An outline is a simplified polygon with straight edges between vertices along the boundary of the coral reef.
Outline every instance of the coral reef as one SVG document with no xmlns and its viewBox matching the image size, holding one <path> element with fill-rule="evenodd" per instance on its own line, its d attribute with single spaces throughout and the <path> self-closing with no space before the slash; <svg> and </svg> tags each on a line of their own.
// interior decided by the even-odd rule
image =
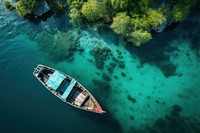
<svg viewBox="0 0 200 133">
<path fill-rule="evenodd" d="M 128 95 L 127 98 L 127 99 L 133 103 L 136 103 L 136 99 L 131 96 L 132 95 Z"/>
<path fill-rule="evenodd" d="M 73 60 L 73 56 L 75 51 L 80 52 L 84 52 L 84 51 L 79 44 L 77 40 L 78 38 L 73 37 L 73 36 L 70 31 L 68 32 L 59 32 L 56 34 L 43 33 L 39 34 L 38 35 L 35 39 L 37 42 L 40 48 L 47 52 L 47 53 L 49 56 L 49 58 L 55 62 L 66 60 L 67 61 L 71 61 Z"/>
<path fill-rule="evenodd" d="M 173 105 L 171 111 L 170 115 L 166 114 L 164 118 L 159 118 L 157 119 L 152 127 L 147 127 L 146 130 L 147 133 L 166 133 L 164 132 L 171 133 L 196 133 L 200 132 L 199 123 L 195 118 L 189 117 L 185 117 L 180 114 L 182 110 L 180 106 L 178 105 Z"/>
<path fill-rule="evenodd" d="M 103 69 L 104 67 L 104 63 L 108 58 L 111 54 L 111 50 L 109 48 L 105 47 L 99 48 L 101 47 L 96 47 L 90 51 L 90 53 L 93 57 L 94 55 L 96 67 L 99 69 Z"/>
<path fill-rule="evenodd" d="M 110 80 L 111 82 L 111 78 L 105 73 L 102 74 L 102 79 L 104 79 L 104 80 L 109 82 Z"/>
<path fill-rule="evenodd" d="M 166 63 L 168 64 L 162 64 L 158 66 L 163 73 L 165 77 L 169 77 L 175 75 L 176 75 L 176 66 L 175 65 L 171 63 Z"/>
</svg>

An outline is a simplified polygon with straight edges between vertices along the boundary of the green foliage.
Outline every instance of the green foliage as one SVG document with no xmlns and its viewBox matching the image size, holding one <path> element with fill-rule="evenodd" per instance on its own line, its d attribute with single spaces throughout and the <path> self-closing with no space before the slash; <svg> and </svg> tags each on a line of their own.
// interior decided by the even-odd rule
<svg viewBox="0 0 200 133">
<path fill-rule="evenodd" d="M 82 7 L 81 12 L 87 19 L 87 20 L 92 21 L 98 20 L 99 19 L 103 17 L 106 12 L 106 9 L 104 3 L 102 1 L 94 0 L 88 0 L 88 1 L 84 3 Z"/>
<path fill-rule="evenodd" d="M 83 2 L 83 0 L 68 0 L 68 5 L 69 3 L 70 8 L 75 8 L 79 10 L 80 9 L 81 9 Z"/>
<path fill-rule="evenodd" d="M 191 7 L 195 6 L 198 1 L 199 0 L 190 0 Z"/>
<path fill-rule="evenodd" d="M 127 40 L 132 43 L 136 46 L 140 46 L 140 45 L 145 43 L 152 39 L 152 38 L 151 34 L 146 31 L 138 30 L 135 31 L 131 33 L 131 38 Z"/>
<path fill-rule="evenodd" d="M 134 27 L 134 30 L 149 30 L 150 29 L 150 25 L 148 20 L 146 16 L 144 16 L 140 18 L 138 17 L 131 19 L 131 22 Z"/>
<path fill-rule="evenodd" d="M 81 9 L 83 4 L 83 0 L 68 0 L 68 2 L 70 9 L 69 15 L 71 19 L 70 22 L 72 24 L 75 26 L 77 26 L 81 21 Z"/>
<path fill-rule="evenodd" d="M 80 15 L 80 11 L 76 8 L 71 8 L 70 10 L 70 14 L 69 15 L 71 19 L 70 22 L 71 23 L 74 25 L 76 25 L 80 23 L 81 21 Z"/>
<path fill-rule="evenodd" d="M 12 10 L 16 8 L 12 5 L 11 4 L 9 1 L 5 0 L 4 0 L 3 5 L 4 3 L 4 7 L 10 10 Z"/>
<path fill-rule="evenodd" d="M 161 13 L 167 18 L 172 18 L 172 13 L 169 8 L 170 7 L 166 7 L 162 6 L 163 7 L 159 7 L 157 11 Z"/>
<path fill-rule="evenodd" d="M 123 10 L 127 9 L 129 4 L 130 0 L 111 0 L 111 4 L 113 8 L 113 9 L 118 10 Z"/>
<path fill-rule="evenodd" d="M 155 3 L 159 1 L 160 0 L 146 0 L 142 2 L 146 2 L 145 3 L 149 8 L 149 6 L 153 6 Z"/>
<path fill-rule="evenodd" d="M 162 24 L 162 23 L 166 21 L 166 17 L 161 13 L 158 11 L 151 9 L 149 9 L 147 13 L 148 17 L 148 19 L 147 17 L 148 21 L 153 28 L 154 28 Z"/>
<path fill-rule="evenodd" d="M 191 7 L 192 7 L 196 4 L 198 0 L 54 0 L 46 0 L 47 3 L 56 15 L 62 15 L 66 13 L 67 8 L 66 3 L 69 5 L 70 10 L 69 15 L 71 19 L 70 22 L 74 25 L 80 24 L 84 19 L 84 22 L 89 22 L 93 21 L 93 25 L 97 21 L 106 24 L 117 34 L 122 35 L 129 39 L 129 42 L 132 42 L 135 46 L 139 46 L 152 38 L 150 31 L 153 29 L 157 29 L 160 25 L 169 20 L 181 21 L 185 19 L 188 15 L 190 11 Z M 16 4 L 16 8 L 19 15 L 23 17 L 29 19 L 25 16 L 32 13 L 38 6 L 39 0 L 14 0 Z M 4 1 L 4 6 L 9 9 L 15 9 L 7 0 Z"/>
<path fill-rule="evenodd" d="M 110 27 L 114 30 L 115 33 L 120 34 L 126 36 L 130 33 L 131 29 L 132 28 L 133 28 L 131 24 L 131 19 L 128 15 L 127 17 L 127 13 L 125 12 L 121 13 L 119 13 L 116 15 L 117 16 L 113 18 L 113 22 Z"/>
<path fill-rule="evenodd" d="M 24 17 L 28 14 L 33 13 L 33 10 L 37 8 L 38 6 L 38 0 L 21 0 L 17 2 L 16 7 L 17 10 L 19 15 L 23 17 Z"/>
<path fill-rule="evenodd" d="M 198 0 L 172 0 L 172 4 L 173 3 L 175 7 L 172 11 L 173 20 L 174 18 L 175 20 L 176 21 L 182 21 L 189 15 L 191 7 L 192 7 L 196 4 Z"/>
<path fill-rule="evenodd" d="M 182 21 L 189 15 L 190 11 L 190 5 L 183 5 L 180 4 L 176 5 L 175 9 L 173 11 L 173 17 L 175 20 L 176 21 Z"/>
</svg>

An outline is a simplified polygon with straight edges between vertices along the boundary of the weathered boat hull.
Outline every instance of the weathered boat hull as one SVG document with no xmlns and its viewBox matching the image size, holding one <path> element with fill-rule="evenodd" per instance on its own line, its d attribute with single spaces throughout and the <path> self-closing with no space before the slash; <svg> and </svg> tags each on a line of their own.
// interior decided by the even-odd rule
<svg viewBox="0 0 200 133">
<path fill-rule="evenodd" d="M 45 66 L 40 64 L 40 65 L 36 66 L 38 67 L 34 70 L 33 74 L 49 91 L 60 99 L 64 102 L 70 105 L 79 109 L 80 109 L 96 113 L 101 113 L 99 114 L 106 113 L 104 112 L 99 104 L 89 91 L 77 81 L 68 75 L 50 67 Z M 62 90 L 64 87 L 64 91 Z M 62 80 L 63 78 L 63 82 Z"/>
</svg>

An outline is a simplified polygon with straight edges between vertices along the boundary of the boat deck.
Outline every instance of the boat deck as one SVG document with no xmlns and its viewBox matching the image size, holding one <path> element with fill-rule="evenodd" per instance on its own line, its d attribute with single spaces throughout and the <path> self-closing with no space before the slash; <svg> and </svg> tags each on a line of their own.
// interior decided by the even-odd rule
<svg viewBox="0 0 200 133">
<path fill-rule="evenodd" d="M 60 99 L 65 102 L 75 107 L 89 111 L 99 113 L 104 113 L 104 112 L 99 105 L 94 97 L 78 82 L 74 79 L 69 76 L 54 69 L 40 65 L 38 65 L 33 74 L 37 77 L 40 82 L 51 92 Z"/>
</svg>

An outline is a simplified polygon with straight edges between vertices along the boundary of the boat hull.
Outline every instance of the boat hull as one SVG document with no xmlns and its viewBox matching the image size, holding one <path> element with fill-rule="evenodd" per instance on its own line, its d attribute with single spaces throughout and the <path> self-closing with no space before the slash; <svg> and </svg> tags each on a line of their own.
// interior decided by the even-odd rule
<svg viewBox="0 0 200 133">
<path fill-rule="evenodd" d="M 81 84 L 70 76 L 57 70 L 50 67 L 39 64 L 35 70 L 34 70 L 33 74 L 45 87 L 48 90 L 62 101 L 76 108 L 87 111 L 101 114 L 105 113 L 105 111 L 103 111 L 101 107 L 97 101 L 89 91 Z M 56 78 L 58 79 L 52 79 L 52 75 L 55 75 L 56 72 L 66 78 L 62 79 L 64 80 L 58 81 L 60 80 L 57 76 Z M 53 82 L 52 80 L 50 86 L 49 83 L 48 85 L 50 79 L 53 80 L 56 80 Z M 66 86 L 68 85 L 67 89 L 65 88 L 67 87 L 61 87 L 67 84 Z M 59 87 L 55 89 L 55 84 L 58 86 Z M 67 90 L 64 91 L 60 90 L 64 88 Z M 75 83 L 73 84 L 72 82 L 74 81 Z M 70 91 L 68 90 L 71 89 Z M 66 94 L 66 98 L 65 96 Z"/>
</svg>

